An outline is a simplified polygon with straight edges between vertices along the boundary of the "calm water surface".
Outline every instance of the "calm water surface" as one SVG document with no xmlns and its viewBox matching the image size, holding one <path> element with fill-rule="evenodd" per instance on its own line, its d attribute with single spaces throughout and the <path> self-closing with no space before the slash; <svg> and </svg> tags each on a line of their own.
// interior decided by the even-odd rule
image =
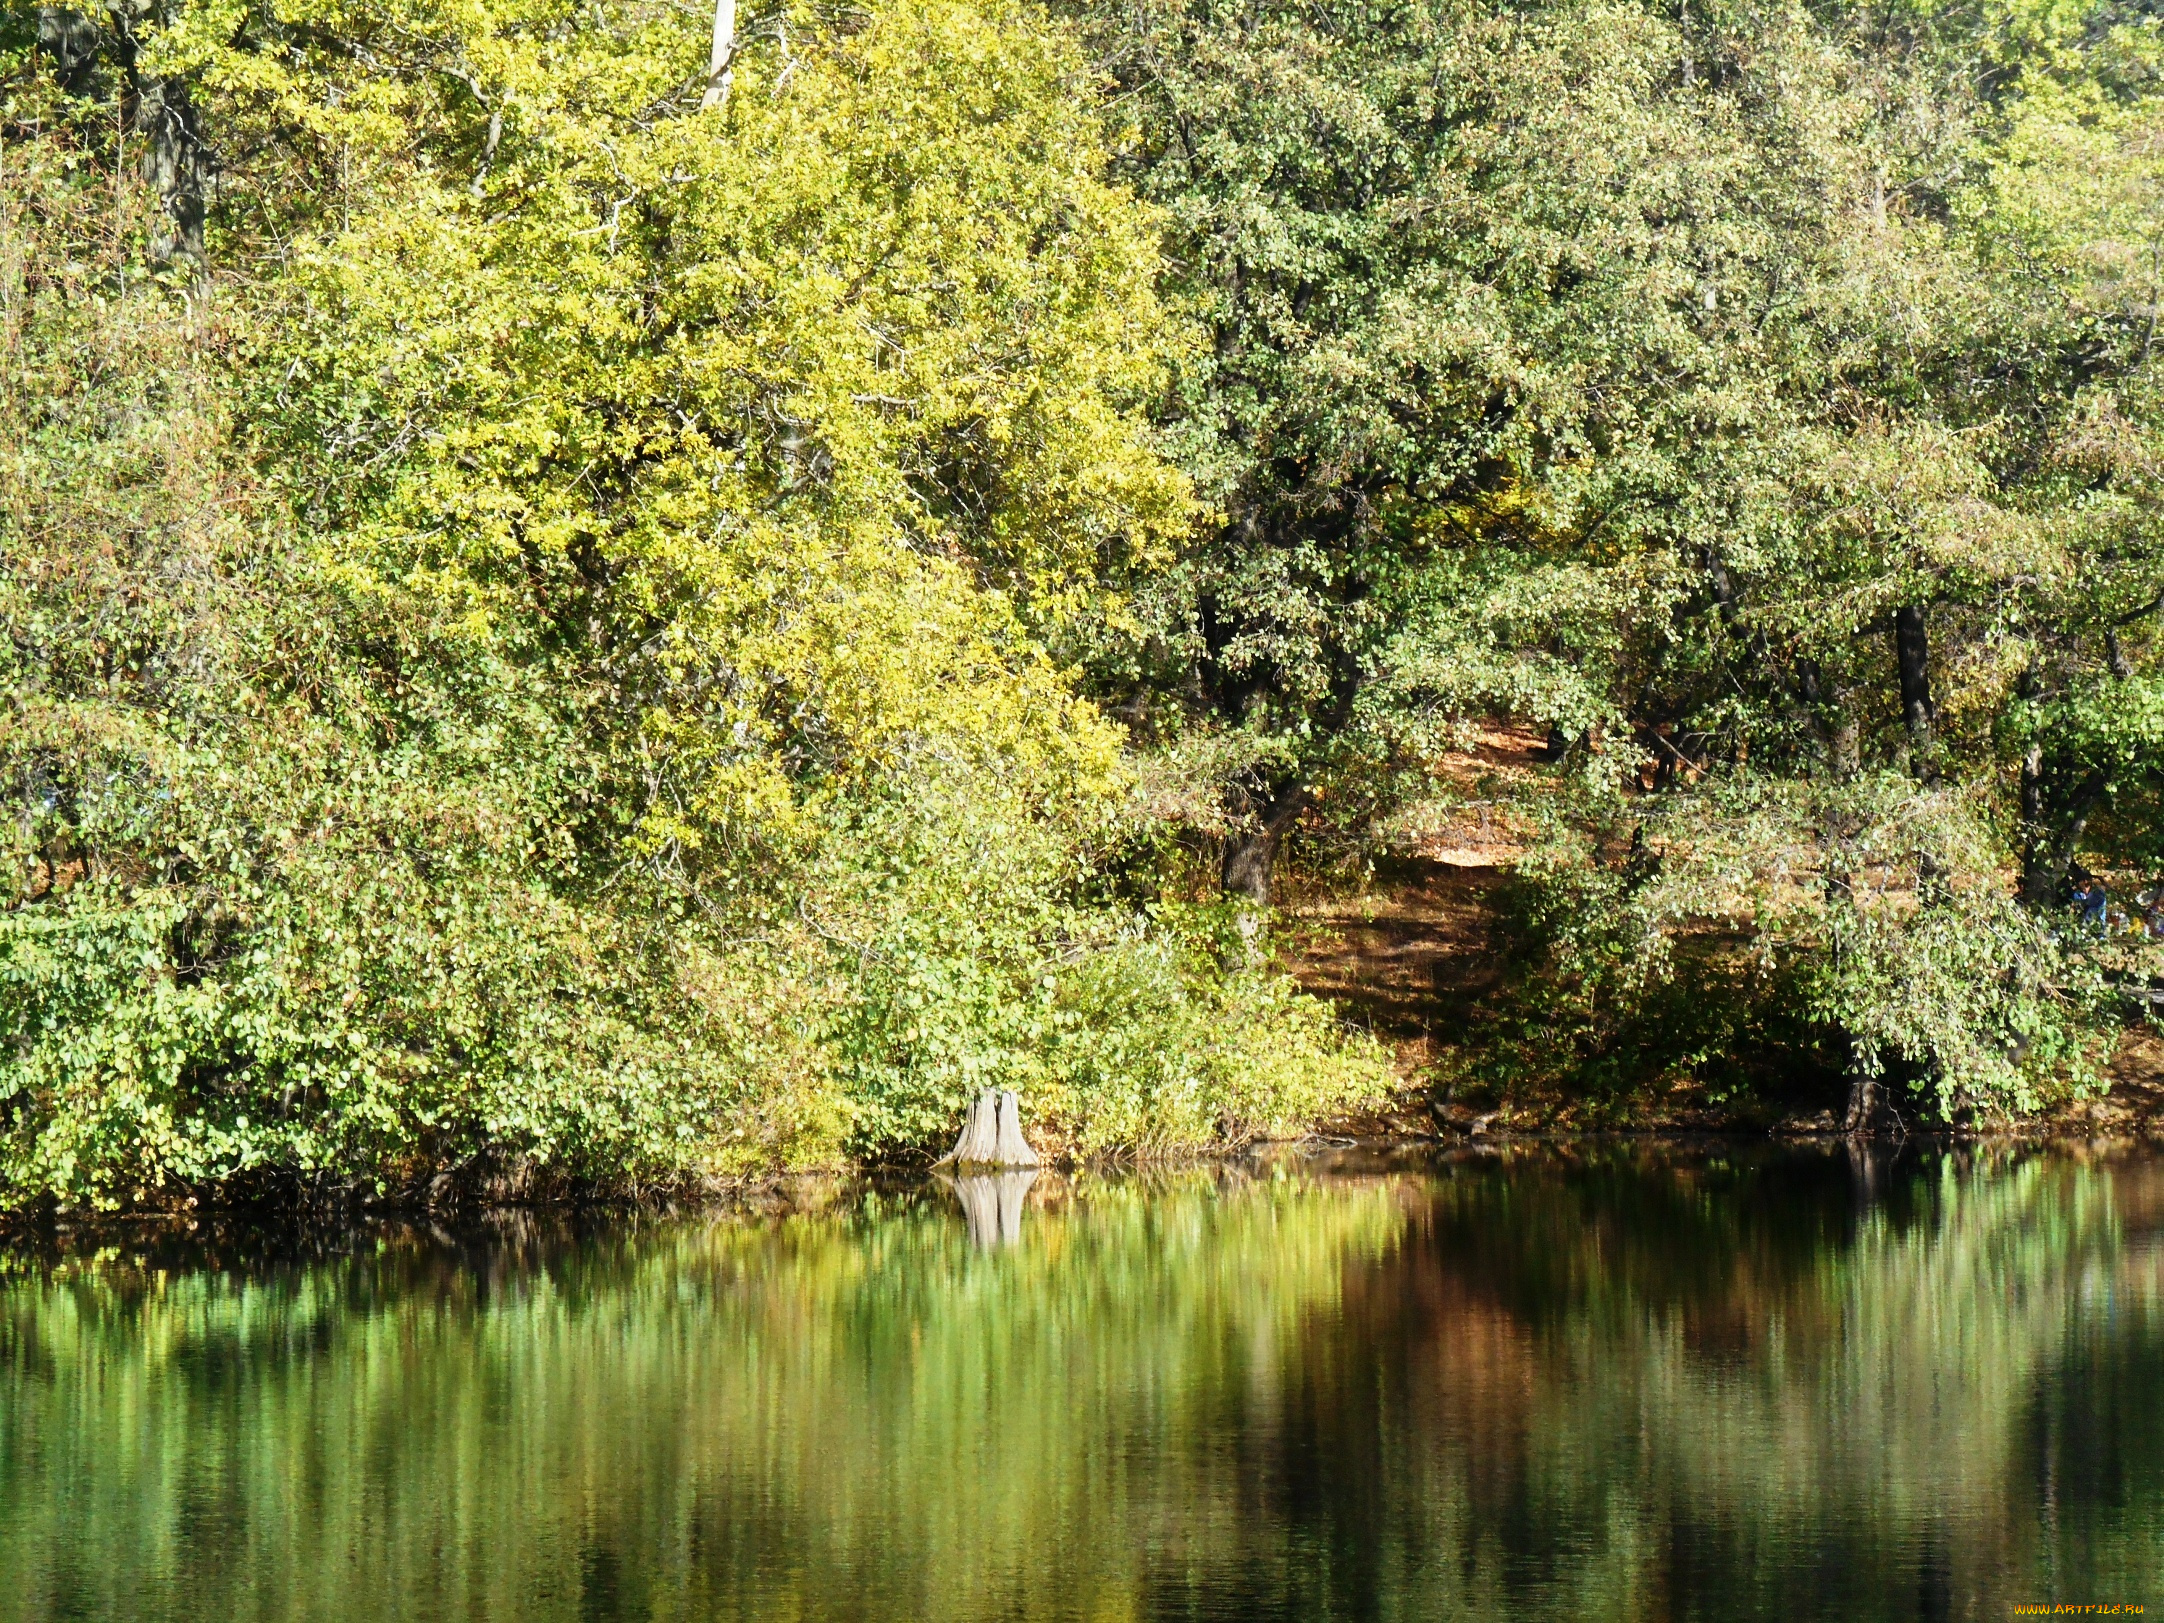
<svg viewBox="0 0 2164 1623">
<path fill-rule="evenodd" d="M 0 1254 L 0 1619 L 253 1619 L 2004 1618 L 2026 1601 L 2164 1602 L 2164 1160 L 2128 1153 L 1853 1159 L 1845 1153 L 1600 1149 L 1151 1177 L 837 1192 L 779 1216 L 500 1221 L 458 1234 L 403 1228 L 284 1238 L 241 1230 L 56 1239 Z"/>
</svg>

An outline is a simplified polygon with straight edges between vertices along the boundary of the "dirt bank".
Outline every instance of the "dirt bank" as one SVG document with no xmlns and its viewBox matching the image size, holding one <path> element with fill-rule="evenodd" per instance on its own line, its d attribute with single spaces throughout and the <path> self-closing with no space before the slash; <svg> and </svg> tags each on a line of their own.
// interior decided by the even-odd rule
<svg viewBox="0 0 2164 1623">
<path fill-rule="evenodd" d="M 1466 1081 L 1467 1042 L 1504 973 L 1498 897 L 1507 882 L 1508 844 L 1492 837 L 1484 848 L 1447 830 L 1420 852 L 1379 865 L 1369 886 L 1358 891 L 1313 889 L 1289 902 L 1286 965 L 1308 990 L 1331 999 L 1395 1049 L 1405 1087 L 1392 1109 L 1356 1130 L 1403 1134 L 1607 1131 L 1832 1133 L 1842 1103 L 1840 1078 L 1772 1079 L 1763 1091 L 1743 1100 L 1710 1100 L 1695 1081 L 1651 1079 L 1636 1089 L 1591 1100 L 1558 1083 L 1520 1083 L 1499 1091 Z M 2055 1107 L 2020 1129 L 2040 1137 L 2164 1136 L 2164 1035 L 2144 1024 L 2127 1030 L 2108 1069 L 2109 1092 Z"/>
</svg>

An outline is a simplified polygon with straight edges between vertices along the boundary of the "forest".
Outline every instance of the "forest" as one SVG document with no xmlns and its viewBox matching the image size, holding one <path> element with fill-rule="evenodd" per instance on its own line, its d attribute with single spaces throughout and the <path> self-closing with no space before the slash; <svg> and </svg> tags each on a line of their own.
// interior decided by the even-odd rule
<svg viewBox="0 0 2164 1623">
<path fill-rule="evenodd" d="M 1015 1088 L 1040 1140 L 1074 1156 L 1177 1154 L 1295 1134 L 1435 1084 L 1285 972 L 1286 885 L 1352 882 L 1455 792 L 1436 765 L 1497 724 L 1547 742 L 1494 809 L 1523 834 L 1507 888 L 1508 986 L 1457 1062 L 1469 1074 L 1729 1071 L 1742 1051 L 1817 1088 L 1846 1122 L 2002 1126 L 2093 1087 L 2156 963 L 2140 905 L 2164 872 L 2164 356 L 2164 23 L 2139 0 L 1050 0 L 701 0 L 106 0 L 0 15 L 0 793 L 0 1207 L 114 1207 L 222 1193 L 295 1199 L 695 1187 L 793 1169 L 930 1158 L 981 1087 Z"/>
</svg>

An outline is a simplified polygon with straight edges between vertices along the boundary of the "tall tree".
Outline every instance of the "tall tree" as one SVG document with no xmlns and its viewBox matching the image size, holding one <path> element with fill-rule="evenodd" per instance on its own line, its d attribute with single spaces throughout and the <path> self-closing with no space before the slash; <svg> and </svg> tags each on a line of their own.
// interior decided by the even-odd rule
<svg viewBox="0 0 2164 1623">
<path fill-rule="evenodd" d="M 1098 656 L 1096 667 L 1129 716 L 1216 740 L 1230 825 L 1222 872 L 1228 890 L 1264 901 L 1282 832 L 1320 788 L 1363 795 L 1440 709 L 1535 708 L 1567 738 L 1610 724 L 1616 640 L 1665 617 L 1675 571 L 1663 565 L 1619 593 L 1615 560 L 1673 556 L 1718 573 L 1717 544 L 1758 499 L 1824 369 L 1825 289 L 1864 155 L 1849 137 L 1868 110 L 1840 84 L 1840 59 L 1794 17 L 1775 16 L 1746 38 L 1684 31 L 1648 10 L 1552 6 L 1524 10 L 1215 0 L 1090 11 L 1087 21 L 1138 125 L 1126 172 L 1171 218 L 1171 283 L 1208 323 L 1209 343 L 1183 372 L 1172 431 L 1219 516 L 1147 594 L 1146 634 Z M 1440 653 L 1419 622 L 1439 612 L 1486 620 L 1498 658 Z M 1474 579 L 1499 587 L 1488 601 L 1467 599 Z"/>
</svg>

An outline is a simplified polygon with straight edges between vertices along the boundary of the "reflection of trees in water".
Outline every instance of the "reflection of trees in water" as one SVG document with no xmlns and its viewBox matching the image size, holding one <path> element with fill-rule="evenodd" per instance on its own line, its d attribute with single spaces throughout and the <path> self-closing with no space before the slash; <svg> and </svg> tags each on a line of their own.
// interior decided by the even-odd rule
<svg viewBox="0 0 2164 1623">
<path fill-rule="evenodd" d="M 1453 1165 L 1429 1179 L 1185 1176 L 1115 1183 L 973 1179 L 763 1219 L 516 1224 L 463 1252 L 408 1234 L 371 1251 L 221 1258 L 224 1270 L 39 1265 L 0 1281 L 0 1619 L 47 1615 L 66 1592 L 87 1615 L 1028 1617 L 1043 1615 L 1792 1615 L 1803 1593 L 1862 1617 L 1980 1610 L 2051 1574 L 2102 1589 L 2164 1569 L 2164 1310 L 2159 1303 L 2164 1184 L 2153 1167 L 2032 1158 L 1990 1169 L 1912 1160 L 1876 1170 L 1881 1198 L 1865 1199 L 1842 1158 L 1602 1154 Z"/>
<path fill-rule="evenodd" d="M 1072 1615 L 1078 1598 L 1140 1594 L 1153 1549 L 1233 1544 L 1248 1459 L 1207 1444 L 1248 1402 L 1247 1369 L 1273 1370 L 1304 1316 L 1333 1297 L 1345 1269 L 1375 1256 L 1402 1221 L 1392 1186 L 1200 1174 L 1038 1188 L 1020 1239 L 985 1249 L 1021 1217 L 995 1178 L 980 1222 L 956 1224 L 946 1190 L 876 1194 L 832 1212 L 752 1221 L 633 1222 L 535 1244 L 511 1267 L 408 1242 L 314 1266 L 152 1278 L 132 1269 L 70 1269 L 0 1282 L 0 1571 L 0 1619 L 46 1616 L 66 1593 L 82 1616 L 493 1616 L 892 1617 Z"/>
<path fill-rule="evenodd" d="M 1375 1558 L 1405 1593 L 1446 1560 L 1517 1611 L 1565 1610 L 1563 1593 L 1630 1609 L 1783 1617 L 1807 1607 L 1859 1617 L 1999 1612 L 2056 1568 L 2076 1586 L 2140 1594 L 2164 1561 L 2164 1309 L 2155 1218 L 2164 1181 L 2153 1161 L 2106 1169 L 2043 1156 L 1981 1169 L 1953 1158 L 1863 1168 L 1884 1198 L 1858 1201 L 1859 1171 L 1841 1159 L 1785 1158 L 1770 1168 L 1602 1152 L 1553 1177 L 1518 1178 L 1478 1170 L 1444 1180 L 1385 1266 L 1359 1275 L 1350 1309 L 1364 1320 L 1357 1339 L 1404 1353 L 1372 1401 L 1391 1421 L 1317 1407 L 1302 1451 L 1325 1460 L 1379 1437 L 1381 1479 L 1403 1483 Z M 2062 1490 L 2053 1527 L 2037 1482 L 2037 1415 L 2060 1408 L 2129 1434 L 2127 1447 L 2086 1451 L 2080 1508 Z M 1327 1394 L 1333 1405 L 1368 1401 L 1349 1386 Z M 2103 1360 L 2110 1376 L 2081 1371 L 2082 1359 Z"/>
</svg>

